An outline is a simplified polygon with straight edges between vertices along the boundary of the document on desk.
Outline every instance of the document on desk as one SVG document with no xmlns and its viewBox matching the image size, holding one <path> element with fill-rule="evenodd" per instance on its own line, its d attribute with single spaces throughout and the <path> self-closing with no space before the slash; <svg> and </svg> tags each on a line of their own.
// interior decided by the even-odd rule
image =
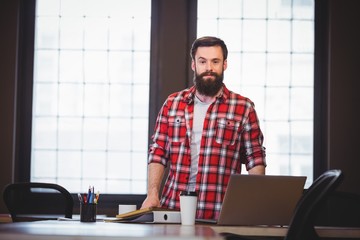
<svg viewBox="0 0 360 240">
<path fill-rule="evenodd" d="M 162 208 L 155 208 L 151 208 L 141 209 L 133 211 L 126 213 L 116 215 L 116 217 L 110 218 L 105 218 L 104 221 L 107 222 L 115 222 L 124 223 L 128 222 L 135 223 L 181 223 L 180 212 L 181 211 Z"/>
</svg>

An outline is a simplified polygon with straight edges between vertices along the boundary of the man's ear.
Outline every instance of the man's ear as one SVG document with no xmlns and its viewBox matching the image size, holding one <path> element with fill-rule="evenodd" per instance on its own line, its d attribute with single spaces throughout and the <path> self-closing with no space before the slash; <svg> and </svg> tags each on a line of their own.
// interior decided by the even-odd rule
<svg viewBox="0 0 360 240">
<path fill-rule="evenodd" d="M 192 60 L 191 65 L 192 70 L 195 71 L 195 64 L 194 60 Z"/>
<path fill-rule="evenodd" d="M 227 60 L 228 59 L 224 60 L 223 69 L 226 70 L 227 68 Z"/>
</svg>

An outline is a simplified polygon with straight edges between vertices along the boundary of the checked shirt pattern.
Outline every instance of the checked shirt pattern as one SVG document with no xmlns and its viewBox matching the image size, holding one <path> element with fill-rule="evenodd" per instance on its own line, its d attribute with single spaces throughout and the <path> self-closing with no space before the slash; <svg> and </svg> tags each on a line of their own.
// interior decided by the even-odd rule
<svg viewBox="0 0 360 240">
<path fill-rule="evenodd" d="M 259 122 L 252 101 L 240 95 L 230 91 L 224 85 L 221 93 L 214 102 L 210 105 L 205 117 L 201 142 L 197 177 L 196 182 L 196 190 L 198 194 L 198 202 L 196 218 L 217 219 L 219 214 L 230 175 L 236 173 L 241 173 L 241 165 L 245 164 L 247 170 L 259 165 L 266 165 L 265 158 L 265 149 L 263 145 L 263 135 L 259 126 Z M 179 196 L 180 192 L 186 190 L 190 172 L 191 160 L 190 142 L 192 135 L 192 127 L 194 107 L 195 86 L 182 91 L 171 94 L 164 103 L 158 115 L 149 151 L 148 163 L 159 163 L 165 166 L 169 165 L 169 174 L 163 190 L 161 201 L 162 207 L 173 209 L 180 209 Z"/>
</svg>

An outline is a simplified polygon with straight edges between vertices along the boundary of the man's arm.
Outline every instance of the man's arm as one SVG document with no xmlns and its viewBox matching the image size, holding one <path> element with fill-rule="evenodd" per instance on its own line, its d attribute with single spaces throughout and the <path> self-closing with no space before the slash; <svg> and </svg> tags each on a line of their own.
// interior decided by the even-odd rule
<svg viewBox="0 0 360 240">
<path fill-rule="evenodd" d="M 165 168 L 162 164 L 156 163 L 150 163 L 148 166 L 148 187 L 147 196 L 143 203 L 142 204 L 141 208 L 158 207 L 160 207 L 160 203 L 159 196 L 160 187 L 163 177 Z"/>
<path fill-rule="evenodd" d="M 244 140 L 243 144 L 244 148 L 243 149 L 243 153 L 246 159 L 245 163 L 249 174 L 265 175 L 266 162 L 266 158 L 265 147 L 263 147 L 263 135 L 259 125 L 259 121 L 256 112 L 254 108 L 254 104 L 250 101 L 251 102 L 251 106 L 249 110 L 248 121 L 244 129 L 242 139 Z"/>
<path fill-rule="evenodd" d="M 248 171 L 250 173 L 248 174 L 261 175 L 265 175 L 265 166 L 261 165 L 257 165 L 259 166 L 256 166 L 252 168 Z"/>
</svg>

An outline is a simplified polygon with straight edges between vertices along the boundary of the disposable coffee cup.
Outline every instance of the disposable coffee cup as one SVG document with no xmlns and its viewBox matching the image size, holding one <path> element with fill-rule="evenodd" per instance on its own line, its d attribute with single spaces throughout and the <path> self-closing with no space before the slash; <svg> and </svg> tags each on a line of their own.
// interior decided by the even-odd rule
<svg viewBox="0 0 360 240">
<path fill-rule="evenodd" d="M 192 191 L 182 191 L 180 194 L 180 206 L 181 224 L 184 225 L 193 225 L 195 224 L 195 220 L 197 205 L 197 193 Z"/>
<path fill-rule="evenodd" d="M 81 203 L 80 206 L 80 221 L 83 222 L 96 222 L 97 206 L 97 204 L 93 203 Z"/>
</svg>

